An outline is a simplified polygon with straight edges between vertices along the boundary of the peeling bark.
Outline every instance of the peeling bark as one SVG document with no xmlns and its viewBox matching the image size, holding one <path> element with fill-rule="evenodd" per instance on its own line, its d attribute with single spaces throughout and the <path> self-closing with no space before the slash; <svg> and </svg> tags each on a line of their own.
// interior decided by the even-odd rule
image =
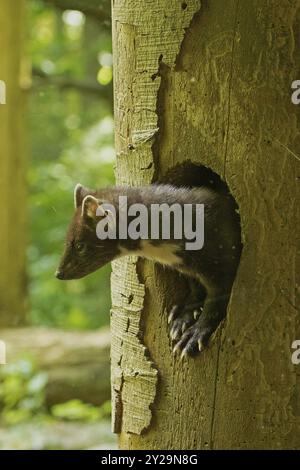
<svg viewBox="0 0 300 470">
<path fill-rule="evenodd" d="M 174 0 L 170 2 L 147 2 L 147 9 L 143 3 L 137 0 L 130 1 L 118 0 L 113 2 L 113 30 L 115 54 L 115 106 L 117 161 L 117 180 L 119 184 L 125 183 L 135 185 L 149 184 L 153 179 L 155 170 L 153 148 L 158 131 L 157 98 L 161 82 L 160 66 L 163 63 L 173 70 L 185 32 L 194 14 L 200 7 L 200 1 L 193 0 L 189 4 L 189 8 L 183 10 L 180 2 Z M 141 326 L 141 316 L 144 309 L 145 286 L 138 277 L 136 260 L 122 261 L 114 262 L 112 278 L 113 303 L 112 314 L 112 328 L 114 339 L 112 347 L 112 386 L 113 408 L 113 431 L 118 432 L 129 432 L 139 434 L 146 430 L 150 424 L 152 414 L 151 409 L 156 395 L 157 379 L 157 371 L 148 356 L 147 350 L 144 344 Z M 132 302 L 127 300 L 132 295 Z"/>
</svg>

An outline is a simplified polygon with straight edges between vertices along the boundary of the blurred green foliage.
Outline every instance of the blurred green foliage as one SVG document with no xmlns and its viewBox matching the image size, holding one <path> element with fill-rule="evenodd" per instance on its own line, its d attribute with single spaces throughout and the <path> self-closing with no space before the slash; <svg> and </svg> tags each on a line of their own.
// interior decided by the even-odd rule
<svg viewBox="0 0 300 470">
<path fill-rule="evenodd" d="M 80 400 L 76 399 L 72 399 L 65 403 L 54 405 L 51 409 L 51 413 L 55 418 L 64 420 L 73 421 L 88 421 L 92 422 L 101 420 L 110 417 L 111 411 L 111 401 L 104 402 L 100 407 L 96 407 L 92 405 L 84 403 Z"/>
<path fill-rule="evenodd" d="M 27 357 L 12 363 L 0 369 L 0 397 L 1 421 L 7 425 L 14 425 L 35 419 L 48 421 L 52 419 L 70 421 L 96 422 L 110 417 L 111 411 L 111 405 L 110 401 L 104 402 L 101 406 L 97 407 L 83 402 L 77 399 L 70 400 L 64 403 L 57 404 L 52 406 L 50 411 L 46 409 L 45 402 L 45 389 L 48 379 L 47 373 L 39 371 L 32 358 Z"/>
<path fill-rule="evenodd" d="M 108 324 L 110 303 L 109 266 L 81 280 L 62 282 L 53 277 L 62 253 L 67 228 L 73 213 L 73 188 L 79 182 L 92 188 L 113 184 L 114 145 L 113 140 L 111 35 L 100 23 L 76 11 L 64 11 L 53 8 L 40 0 L 27 1 L 27 48 L 25 56 L 28 63 L 28 85 L 26 120 L 27 124 L 27 145 L 29 156 L 27 179 L 28 183 L 28 281 L 30 306 L 28 323 L 70 329 L 92 329 Z M 76 399 L 46 408 L 47 373 L 39 370 L 33 358 L 24 354 L 20 360 L 1 367 L 0 374 L 0 418 L 1 448 L 22 448 L 27 438 L 27 446 L 57 448 L 57 443 L 63 440 L 59 432 L 65 434 L 65 425 L 92 426 L 106 422 L 110 414 L 110 401 L 99 408 Z M 3 437 L 12 429 L 17 432 L 13 436 L 14 445 L 2 443 Z M 41 433 L 50 434 L 52 427 L 57 435 L 53 444 L 53 434 L 48 443 L 45 435 L 41 440 Z M 28 426 L 33 424 L 32 437 L 28 440 Z M 111 441 L 106 432 L 103 439 Z M 60 446 L 68 449 L 69 443 Z"/>
<path fill-rule="evenodd" d="M 7 365 L 1 369 L 0 384 L 0 402 L 2 410 L 1 416 L 5 423 L 12 425 L 28 420 L 38 413 L 43 413 L 45 410 L 44 406 L 45 394 L 45 386 L 47 382 L 47 374 L 37 370 L 32 359 L 25 358 L 14 363 Z"/>
<path fill-rule="evenodd" d="M 113 183 L 113 166 L 114 156 L 113 137 L 111 35 L 101 29 L 101 25 L 79 12 L 70 11 L 64 12 L 47 6 L 39 1 L 31 0 L 28 4 L 28 26 L 27 55 L 30 59 L 33 76 L 27 106 L 27 121 L 30 157 L 28 172 L 29 194 L 29 231 L 28 265 L 30 308 L 29 323 L 66 328 L 85 329 L 96 328 L 108 323 L 109 319 L 110 296 L 109 281 L 110 270 L 109 266 L 82 280 L 62 282 L 55 279 L 54 274 L 62 253 L 66 230 L 73 213 L 73 187 L 79 182 L 90 187 L 101 187 Z M 57 84 L 53 77 L 60 78 Z"/>
</svg>

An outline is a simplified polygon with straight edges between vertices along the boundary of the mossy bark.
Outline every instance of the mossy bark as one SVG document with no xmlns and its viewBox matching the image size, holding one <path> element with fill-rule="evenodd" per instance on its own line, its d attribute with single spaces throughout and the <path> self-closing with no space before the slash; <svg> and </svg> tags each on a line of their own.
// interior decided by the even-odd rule
<svg viewBox="0 0 300 470">
<path fill-rule="evenodd" d="M 25 193 L 25 157 L 23 133 L 23 98 L 21 88 L 21 60 L 23 41 L 22 33 L 24 6 L 23 0 L 17 0 L 13 2 L 9 0 L 0 0 L 0 42 L 1 46 L 0 59 L 0 79 L 6 83 L 6 104 L 0 104 L 0 225 L 0 258 L 1 262 L 0 279 L 0 326 L 15 326 L 24 322 L 25 314 L 25 222 L 26 216 Z"/>
<path fill-rule="evenodd" d="M 206 351 L 200 357 L 182 362 L 172 356 L 167 327 L 166 309 L 180 296 L 181 279 L 156 266 L 134 259 L 119 261 L 113 266 L 112 355 L 113 422 L 122 449 L 199 449 L 300 448 L 300 368 L 291 363 L 291 342 L 300 337 L 299 313 L 296 308 L 297 261 L 296 256 L 296 230 L 300 215 L 296 201 L 296 171 L 299 167 L 300 143 L 299 119 L 300 108 L 291 103 L 291 83 L 299 77 L 300 51 L 299 47 L 300 5 L 298 1 L 229 0 L 225 3 L 217 0 L 179 2 L 167 0 L 143 2 L 115 0 L 113 4 L 113 36 L 115 68 L 115 110 L 118 183 L 142 185 L 164 177 L 172 166 L 189 161 L 209 167 L 225 179 L 239 206 L 244 247 L 228 310 L 227 318 Z"/>
</svg>

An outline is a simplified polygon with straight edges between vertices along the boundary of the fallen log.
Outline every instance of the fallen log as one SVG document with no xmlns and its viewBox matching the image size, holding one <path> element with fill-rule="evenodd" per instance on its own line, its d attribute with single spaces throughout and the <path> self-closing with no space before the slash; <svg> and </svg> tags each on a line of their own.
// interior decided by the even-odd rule
<svg viewBox="0 0 300 470">
<path fill-rule="evenodd" d="M 48 380 L 46 387 L 46 405 L 50 406 L 57 403 L 62 403 L 71 399 L 77 398 L 85 402 L 99 405 L 110 398 L 110 334 L 108 328 L 90 332 L 83 332 L 65 331 L 47 328 L 33 327 L 6 329 L 1 330 L 0 337 L 6 344 L 6 355 L 8 364 L 23 358 L 31 358 L 39 370 L 47 372 Z"/>
</svg>

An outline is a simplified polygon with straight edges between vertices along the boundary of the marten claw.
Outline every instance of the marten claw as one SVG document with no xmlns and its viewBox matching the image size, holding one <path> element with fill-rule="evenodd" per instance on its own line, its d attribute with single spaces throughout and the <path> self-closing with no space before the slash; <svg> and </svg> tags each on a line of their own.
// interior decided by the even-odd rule
<svg viewBox="0 0 300 470">
<path fill-rule="evenodd" d="M 168 323 L 170 326 L 170 337 L 172 341 L 176 341 L 180 340 L 188 329 L 197 321 L 200 316 L 202 312 L 202 308 L 197 306 L 197 308 L 195 304 L 188 304 L 181 307 L 176 305 L 172 308 L 170 313 L 168 317 Z"/>
<path fill-rule="evenodd" d="M 198 321 L 187 329 L 181 337 L 175 346 L 173 350 L 174 353 L 181 350 L 181 359 L 188 356 L 192 356 L 204 350 L 213 331 L 213 330 L 202 324 L 201 323 L 201 316 Z"/>
<path fill-rule="evenodd" d="M 173 341 L 175 340 L 179 340 L 180 338 L 185 332 L 193 323 L 193 318 L 191 315 L 185 314 L 184 316 L 176 318 L 173 321 L 170 330 L 170 336 Z"/>
<path fill-rule="evenodd" d="M 169 324 L 175 319 L 178 314 L 178 308 L 180 308 L 176 305 L 174 305 L 171 310 L 171 311 L 168 316 L 168 324 Z"/>
<path fill-rule="evenodd" d="M 194 310 L 193 312 L 194 320 L 197 320 L 200 315 L 202 312 L 202 308 L 198 309 L 200 310 Z"/>
<path fill-rule="evenodd" d="M 173 354 L 176 354 L 180 348 L 179 343 L 175 343 L 177 344 L 174 346 L 172 353 L 173 351 Z"/>
<path fill-rule="evenodd" d="M 177 326 L 179 325 L 173 325 L 170 331 L 170 336 L 173 341 L 175 341 L 179 336 L 180 331 L 180 327 Z"/>
<path fill-rule="evenodd" d="M 184 358 L 185 360 L 188 356 L 188 351 L 185 349 L 183 349 L 180 357 L 180 361 L 183 361 Z"/>
</svg>

